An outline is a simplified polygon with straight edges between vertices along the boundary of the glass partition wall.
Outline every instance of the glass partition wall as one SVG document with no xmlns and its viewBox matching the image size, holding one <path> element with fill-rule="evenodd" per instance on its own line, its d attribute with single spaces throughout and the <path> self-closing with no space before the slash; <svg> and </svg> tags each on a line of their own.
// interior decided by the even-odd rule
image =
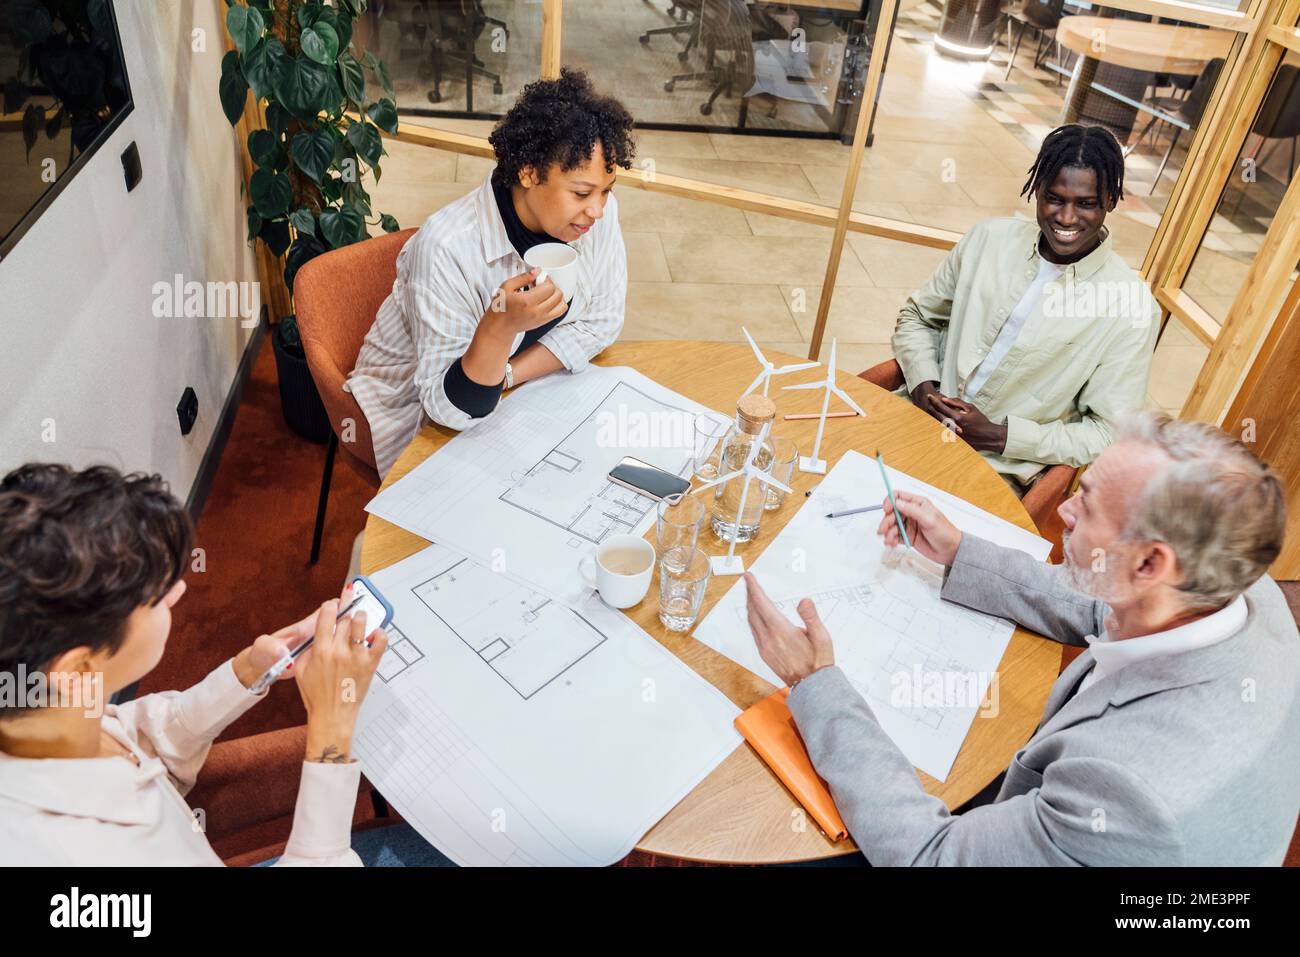
<svg viewBox="0 0 1300 957">
<path fill-rule="evenodd" d="M 950 0 L 833 0 L 767 3 L 724 0 L 391 0 L 372 4 L 372 22 L 395 77 L 403 126 L 378 188 L 412 225 L 486 176 L 492 160 L 484 137 L 525 83 L 567 65 L 587 70 L 599 88 L 621 98 L 638 120 L 638 157 L 617 188 L 631 272 L 627 337 L 739 340 L 742 324 L 777 348 L 825 359 L 831 338 L 838 340 L 837 363 L 854 373 L 889 356 L 889 338 L 898 309 L 966 229 L 987 215 L 1035 215 L 1021 189 L 1043 136 L 1062 121 L 1101 124 L 1115 132 L 1126 152 L 1126 199 L 1106 220 L 1120 252 L 1150 283 L 1166 313 L 1148 403 L 1177 413 L 1205 371 L 1221 329 L 1230 328 L 1293 177 L 1296 129 L 1291 131 L 1298 0 L 1229 0 L 1202 4 L 1122 0 L 1103 6 L 1054 0 L 999 4 L 989 30 L 987 4 Z M 1256 77 L 1256 59 L 1273 50 L 1267 78 Z M 1253 172 L 1249 181 L 1227 175 L 1240 166 Z"/>
</svg>

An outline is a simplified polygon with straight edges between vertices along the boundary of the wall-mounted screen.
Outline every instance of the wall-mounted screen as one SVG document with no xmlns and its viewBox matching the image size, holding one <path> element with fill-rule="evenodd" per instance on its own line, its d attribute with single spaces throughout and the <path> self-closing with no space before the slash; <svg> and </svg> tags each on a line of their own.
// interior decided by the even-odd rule
<svg viewBox="0 0 1300 957">
<path fill-rule="evenodd" d="M 0 0 L 0 82 L 3 86 L 3 110 L 0 114 L 0 259 L 7 254 L 128 113 L 132 106 L 113 0 Z"/>
</svg>

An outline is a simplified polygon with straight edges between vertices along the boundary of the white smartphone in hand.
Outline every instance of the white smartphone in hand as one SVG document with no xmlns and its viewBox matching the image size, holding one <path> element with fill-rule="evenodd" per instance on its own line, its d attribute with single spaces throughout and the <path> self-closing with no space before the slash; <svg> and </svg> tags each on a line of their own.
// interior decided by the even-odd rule
<svg viewBox="0 0 1300 957">
<path fill-rule="evenodd" d="M 394 615 L 392 606 L 367 577 L 359 576 L 351 582 L 352 592 L 352 599 L 349 603 L 350 609 L 345 613 L 354 616 L 361 611 L 366 614 L 367 638 L 376 630 L 389 626 Z"/>
</svg>

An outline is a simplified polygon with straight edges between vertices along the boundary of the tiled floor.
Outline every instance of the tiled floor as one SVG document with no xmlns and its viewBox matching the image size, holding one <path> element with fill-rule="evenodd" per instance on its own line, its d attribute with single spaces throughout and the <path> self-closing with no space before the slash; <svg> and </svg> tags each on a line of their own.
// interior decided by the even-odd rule
<svg viewBox="0 0 1300 957">
<path fill-rule="evenodd" d="M 624 337 L 740 340 L 742 324 L 770 348 L 806 355 L 831 241 L 830 229 L 623 187 L 618 191 L 631 280 Z M 972 82 L 972 66 L 936 56 L 927 42 L 895 42 L 875 125 L 875 142 L 865 157 L 854 202 L 859 211 L 962 231 L 986 216 L 1033 213 L 1019 193 L 1036 150 L 1035 138 L 1052 127 L 1045 118 L 1038 128 L 1022 119 L 1053 109 L 1046 100 L 1059 94 L 1049 75 L 1036 78 L 1017 68 L 1012 84 Z M 645 168 L 832 205 L 838 203 L 850 150 L 836 141 L 639 130 L 637 164 Z M 890 355 L 888 341 L 899 306 L 943 258 L 940 251 L 852 233 L 844 247 L 827 332 L 839 339 L 837 365 L 854 373 Z M 382 180 L 375 190 L 375 209 L 393 213 L 404 226 L 417 225 L 431 212 L 477 185 L 492 167 L 489 161 L 389 142 Z M 1207 354 L 1206 348 L 1172 321 L 1158 348 L 1148 392 L 1150 405 L 1177 412 Z M 1142 185 L 1108 220 L 1119 252 L 1136 268 L 1144 256 L 1163 204 L 1159 192 L 1149 201 Z M 1231 299 L 1242 249 L 1194 269 L 1187 288 L 1196 297 Z M 486 136 L 490 122 L 438 118 L 417 121 Z M 1243 235 L 1237 218 L 1221 217 L 1222 235 Z M 974 65 L 986 76 L 1001 79 L 1005 54 L 1001 63 Z M 999 96 L 1011 97 L 1016 107 L 998 106 Z M 1131 181 L 1139 185 L 1143 174 L 1135 168 Z M 929 10 L 924 3 L 903 17 Z"/>
</svg>

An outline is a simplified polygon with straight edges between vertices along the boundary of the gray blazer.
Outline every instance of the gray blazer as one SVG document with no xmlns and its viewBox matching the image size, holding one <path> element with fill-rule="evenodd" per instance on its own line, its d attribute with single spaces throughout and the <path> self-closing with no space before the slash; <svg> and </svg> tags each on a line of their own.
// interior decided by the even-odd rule
<svg viewBox="0 0 1300 957">
<path fill-rule="evenodd" d="M 1136 662 L 1069 696 L 1095 662 L 1086 650 L 1057 678 L 1037 731 L 1013 757 L 995 801 L 952 816 L 941 801 L 925 793 L 911 763 L 884 733 L 868 705 L 838 668 L 822 669 L 797 684 L 788 700 L 817 772 L 827 781 L 850 833 L 873 865 L 1281 865 L 1300 814 L 1300 636 L 1279 588 L 1267 575 L 1247 590 L 1248 620 L 1241 631 L 1225 641 L 1185 653 Z M 1059 569 L 966 534 L 942 589 L 944 599 L 1014 621 L 1065 644 L 1084 645 L 1084 635 L 1102 635 L 1107 606 L 1066 588 Z"/>
</svg>

